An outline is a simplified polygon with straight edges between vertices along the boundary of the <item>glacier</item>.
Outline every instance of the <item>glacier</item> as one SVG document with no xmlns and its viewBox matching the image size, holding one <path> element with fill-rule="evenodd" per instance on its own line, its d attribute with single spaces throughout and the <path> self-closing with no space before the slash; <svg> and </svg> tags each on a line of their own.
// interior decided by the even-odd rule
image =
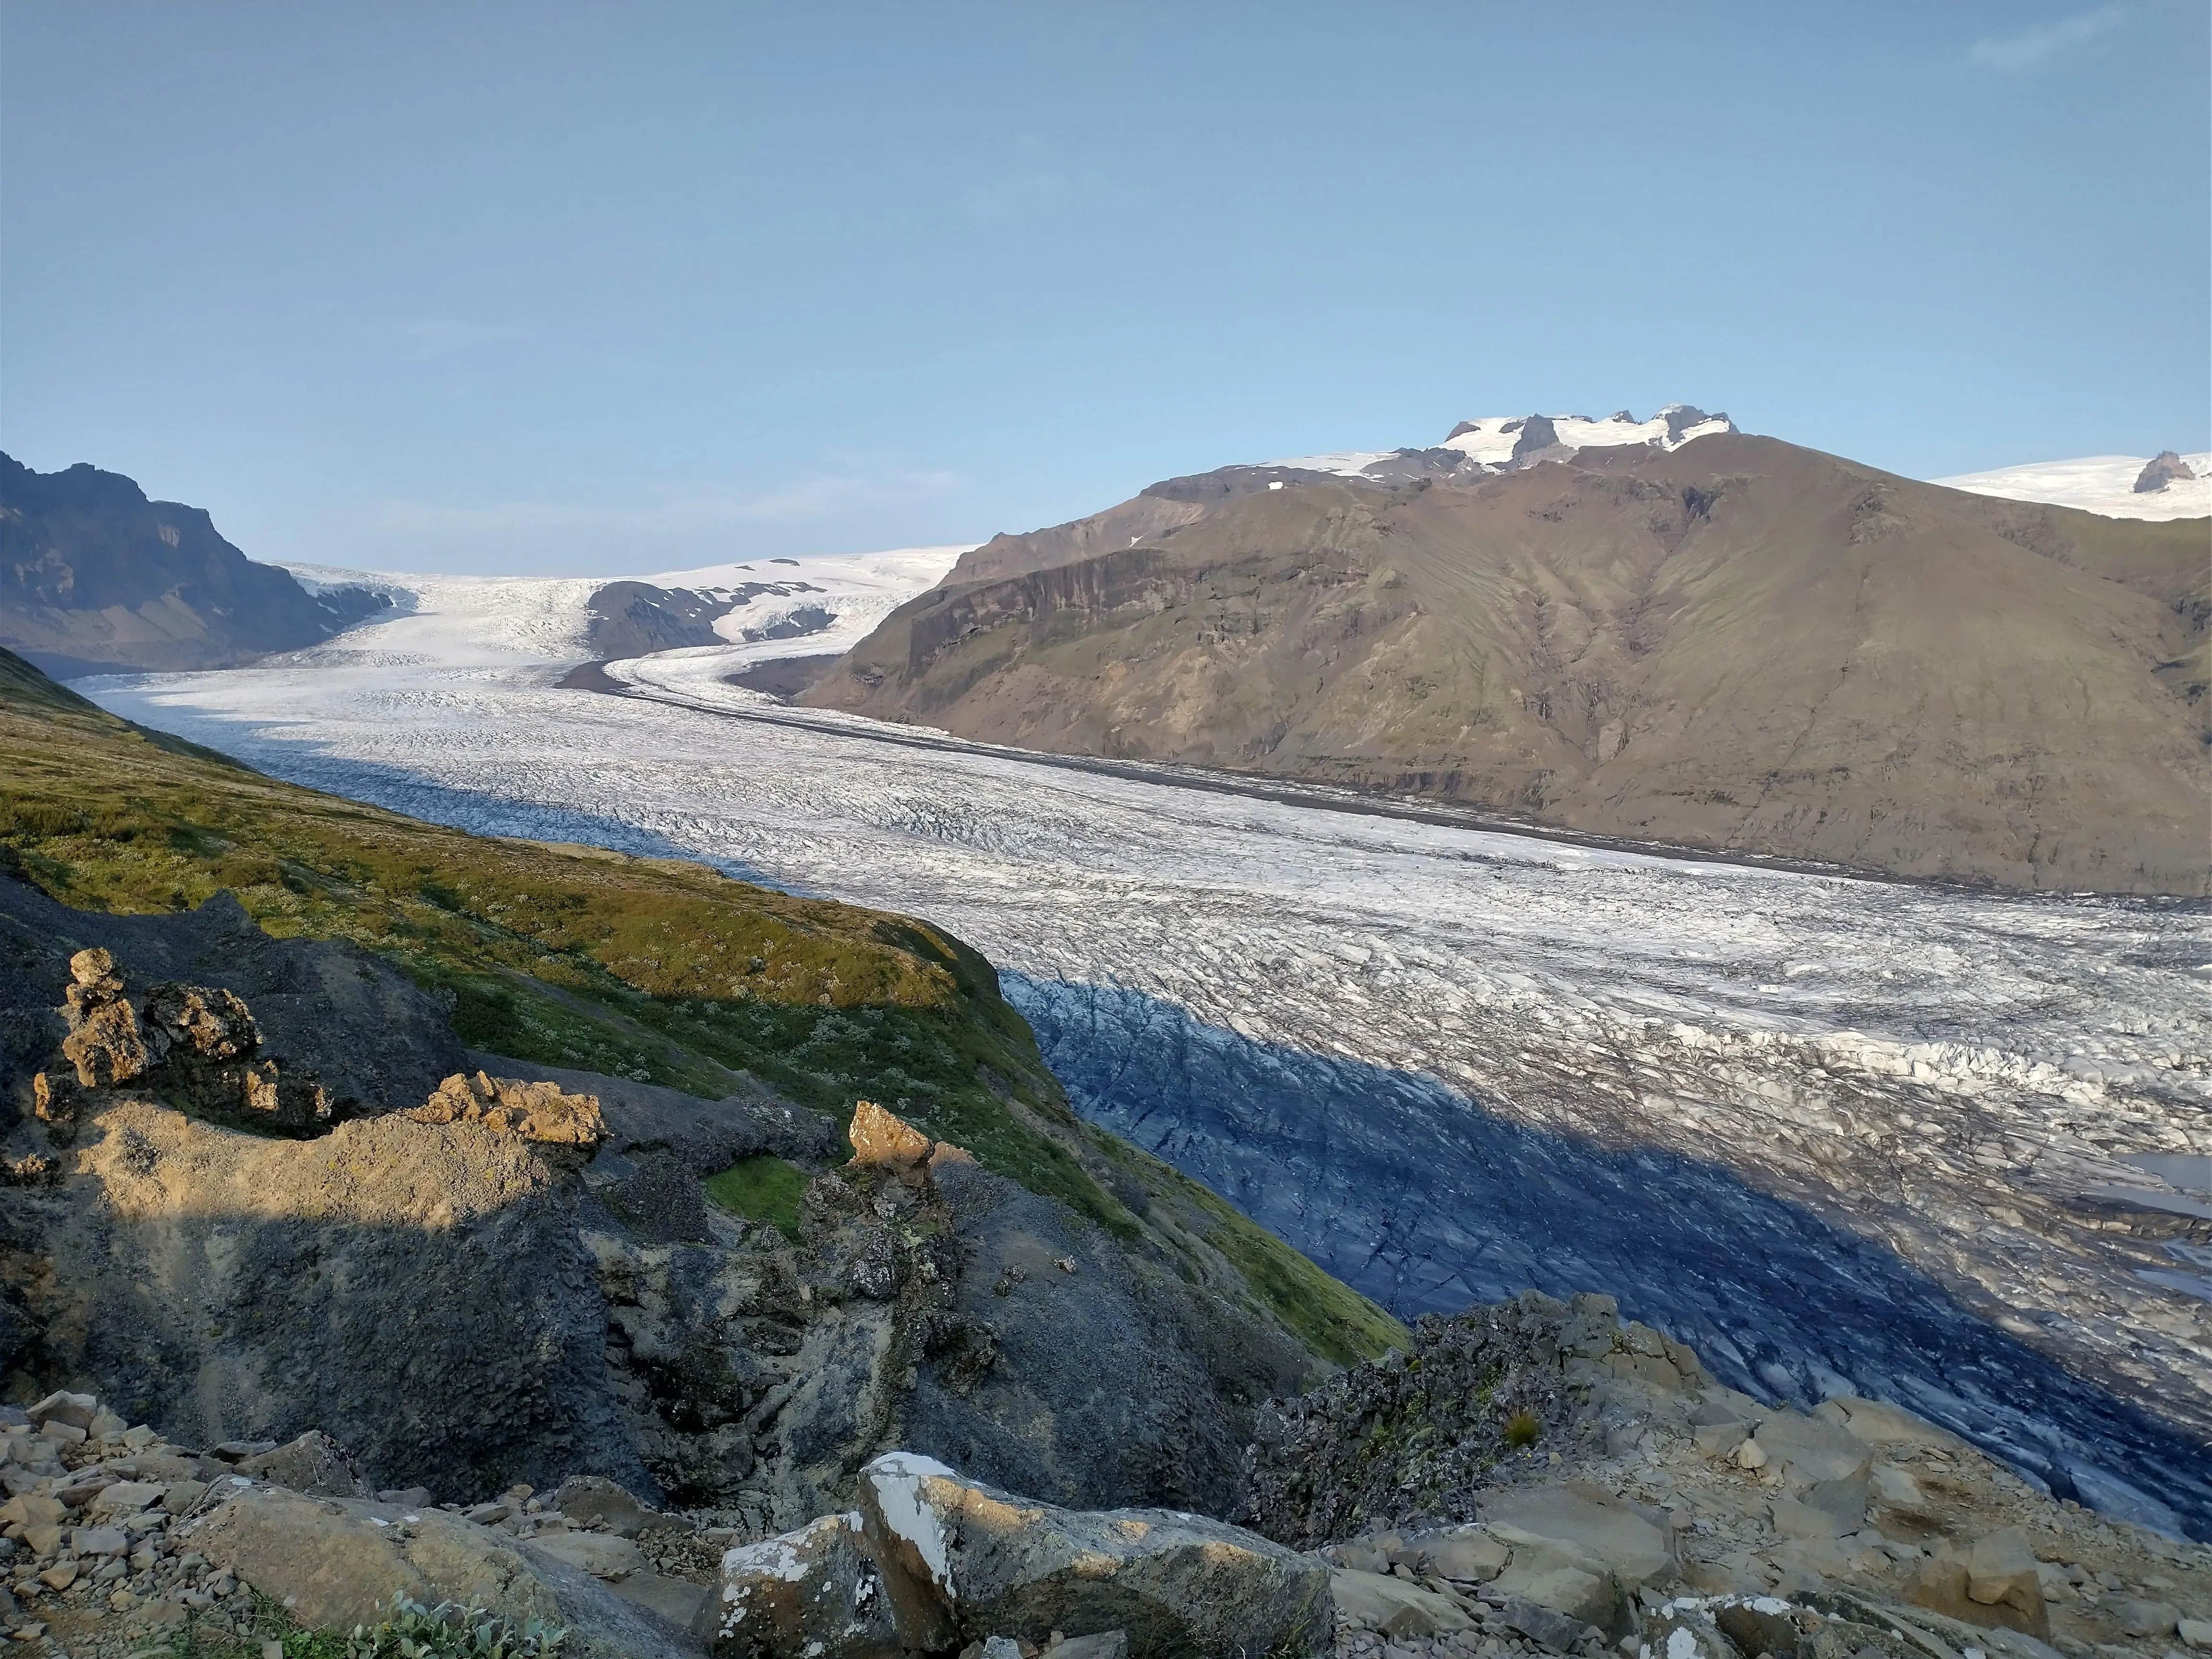
<svg viewBox="0 0 2212 1659">
<path fill-rule="evenodd" d="M 246 670 L 77 682 L 115 712 L 227 751 L 276 775 L 475 830 L 692 856 L 775 886 L 928 916 L 988 952 L 1079 1110 L 1206 1182 L 1329 1269 L 1407 1316 L 1519 1289 L 1599 1289 L 1698 1348 L 1737 1387 L 1803 1403 L 1843 1390 L 1894 1400 L 1972 1437 L 2053 1492 L 2173 1531 L 2212 1536 L 2212 923 L 2201 902 L 1977 891 L 1509 833 L 1448 812 L 1154 767 L 1085 766 L 785 706 L 726 684 L 726 672 L 788 645 L 734 642 L 605 665 L 619 695 L 562 690 L 591 584 L 388 576 L 410 612 Z M 867 574 L 870 605 L 928 584 L 948 552 Z"/>
</svg>

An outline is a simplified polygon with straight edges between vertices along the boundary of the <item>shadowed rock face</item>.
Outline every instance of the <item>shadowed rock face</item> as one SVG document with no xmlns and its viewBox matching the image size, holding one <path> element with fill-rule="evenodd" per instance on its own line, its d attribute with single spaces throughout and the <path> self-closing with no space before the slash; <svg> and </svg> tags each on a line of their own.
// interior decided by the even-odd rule
<svg viewBox="0 0 2212 1659">
<path fill-rule="evenodd" d="M 632 580 L 604 584 L 591 595 L 587 649 L 599 660 L 629 658 L 660 651 L 723 643 L 714 625 L 719 619 L 763 594 L 781 597 L 818 590 L 806 582 L 748 583 L 709 590 L 665 588 Z M 765 628 L 744 631 L 746 639 L 794 638 L 823 629 L 834 619 L 820 606 L 806 605 Z"/>
<path fill-rule="evenodd" d="M 253 562 L 216 532 L 205 509 L 149 500 L 132 480 L 82 464 L 54 474 L 39 474 L 0 454 L 0 641 L 58 677 L 117 670 L 184 670 L 239 665 L 266 654 L 306 647 L 392 606 L 388 596 L 358 586 L 313 593 L 283 568 Z"/>
<path fill-rule="evenodd" d="M 1590 451 L 1507 475 L 1374 482 L 1279 468 L 1239 468 L 1163 485 L 1097 518 L 985 544 L 931 592 L 903 606 L 799 701 L 1036 750 L 1193 763 L 1441 799 L 1592 833 L 2020 886 L 2199 894 L 2212 882 L 2202 830 L 2212 786 L 2204 760 L 2205 526 L 2123 521 L 1960 494 L 1769 440 L 1724 434 L 1666 453 Z"/>
</svg>

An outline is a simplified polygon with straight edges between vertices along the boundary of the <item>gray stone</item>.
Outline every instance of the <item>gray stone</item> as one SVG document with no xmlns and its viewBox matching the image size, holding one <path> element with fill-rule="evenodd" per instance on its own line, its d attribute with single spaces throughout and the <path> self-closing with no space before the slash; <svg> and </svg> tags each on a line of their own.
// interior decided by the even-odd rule
<svg viewBox="0 0 2212 1659">
<path fill-rule="evenodd" d="M 1473 1621 L 1451 1599 L 1401 1578 L 1355 1569 L 1338 1569 L 1330 1573 L 1330 1590 L 1338 1618 L 1352 1626 L 1400 1639 L 1417 1638 L 1473 1628 Z"/>
<path fill-rule="evenodd" d="M 378 1622 L 397 1594 L 434 1606 L 445 1600 L 483 1607 L 520 1623 L 534 1619 L 571 1632 L 562 1652 L 574 1659 L 684 1659 L 693 1652 L 589 1576 L 502 1532 L 476 1527 L 443 1510 L 423 1510 L 414 1521 L 395 1525 L 383 1506 L 359 1500 L 313 1498 L 272 1486 L 242 1488 L 210 1511 L 176 1528 L 178 1544 L 280 1602 L 303 1625 L 341 1627 Z"/>
<path fill-rule="evenodd" d="M 950 1622 L 963 1638 L 1006 1632 L 1039 1644 L 1053 1631 L 1124 1630 L 1134 1651 L 1226 1653 L 1243 1650 L 1291 1655 L 1324 1652 L 1330 1640 L 1329 1571 L 1322 1562 L 1226 1523 L 1166 1510 L 1071 1510 L 1030 1501 L 965 1480 L 933 1460 L 893 1452 L 866 1465 L 860 1483 L 867 1528 L 886 1577 L 903 1581 L 894 1598 L 907 1645 L 927 1650 L 933 1625 Z"/>
<path fill-rule="evenodd" d="M 2111 1611 L 2128 1636 L 2142 1638 L 2162 1638 L 2176 1633 L 2179 1616 L 2178 1609 L 2170 1604 L 2145 1599 L 2133 1598 L 2112 1604 Z"/>
<path fill-rule="evenodd" d="M 722 1558 L 717 1586 L 692 1626 L 718 1659 L 892 1659 L 902 1650 L 895 1607 L 864 1533 L 860 1516 L 849 1513 L 823 1516 L 793 1532 L 731 1549 Z"/>
<path fill-rule="evenodd" d="M 1408 1535 L 1392 1559 L 1404 1560 L 1417 1574 L 1465 1583 L 1483 1583 L 1494 1578 L 1505 1568 L 1510 1553 L 1507 1547 L 1481 1526 L 1467 1526 Z"/>
<path fill-rule="evenodd" d="M 610 1531 L 632 1539 L 663 1517 L 615 1481 L 599 1476 L 574 1476 L 564 1481 L 553 1497 L 552 1506 L 574 1522 L 603 1525 Z"/>
<path fill-rule="evenodd" d="M 1822 1539 L 1841 1537 L 1847 1529 L 1838 1518 L 1825 1510 L 1787 1498 L 1776 1500 L 1771 1510 L 1771 1524 L 1780 1537 L 1798 1539 Z"/>
<path fill-rule="evenodd" d="M 580 1532 L 561 1532 L 538 1534 L 532 1541 L 539 1551 L 603 1580 L 622 1579 L 645 1568 L 645 1559 L 638 1546 L 629 1540 L 611 1534 Z"/>
<path fill-rule="evenodd" d="M 1589 1626 L 1586 1622 L 1544 1605 L 1510 1597 L 1501 1609 L 1502 1620 L 1507 1626 L 1553 1652 L 1567 1652 L 1582 1640 Z"/>
<path fill-rule="evenodd" d="M 1522 1534 L 1507 1527 L 1495 1528 L 1514 1547 L 1510 1565 L 1487 1588 L 1488 1594 L 1510 1601 L 1527 1601 L 1571 1618 L 1577 1626 L 1595 1626 L 1612 1637 L 1625 1633 L 1632 1614 L 1619 1580 L 1602 1561 L 1569 1543 Z"/>
<path fill-rule="evenodd" d="M 1784 1411 L 1767 1416 L 1757 1425 L 1756 1440 L 1770 1458 L 1794 1479 L 1807 1484 L 1863 1478 L 1871 1467 L 1872 1453 L 1869 1443 L 1844 1429 L 1798 1413 Z"/>
<path fill-rule="evenodd" d="M 648 1611 L 678 1630 L 695 1630 L 712 1601 L 714 1592 L 707 1586 L 648 1571 L 634 1571 L 610 1583 L 610 1586 L 625 1601 Z M 544 1540 L 536 1540 L 542 1548 Z"/>
<path fill-rule="evenodd" d="M 58 1391 L 49 1395 L 27 1409 L 27 1414 L 32 1423 L 42 1428 L 50 1422 L 58 1422 L 88 1432 L 94 1417 L 101 1407 L 94 1395 Z"/>
<path fill-rule="evenodd" d="M 1129 1659 L 1127 1632 L 1116 1630 L 1072 1638 L 1055 1644 L 1047 1644 L 1042 1659 Z"/>
<path fill-rule="evenodd" d="M 1500 1527 L 1566 1544 L 1598 1559 L 1630 1592 L 1662 1578 L 1673 1571 L 1673 1553 L 1667 1534 L 1637 1510 L 1599 1489 L 1536 1488 L 1504 1491 L 1486 1498 L 1483 1511 L 1493 1534 L 1504 1537 Z"/>
<path fill-rule="evenodd" d="M 289 1442 L 239 1462 L 240 1474 L 308 1495 L 347 1498 L 365 1495 L 349 1456 L 332 1438 L 319 1431 L 311 1431 Z"/>
</svg>

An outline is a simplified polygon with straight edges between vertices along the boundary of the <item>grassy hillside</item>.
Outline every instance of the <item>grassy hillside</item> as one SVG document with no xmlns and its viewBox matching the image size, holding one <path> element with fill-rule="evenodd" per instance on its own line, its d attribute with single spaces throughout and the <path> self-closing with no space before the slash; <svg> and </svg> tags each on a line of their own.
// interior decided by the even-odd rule
<svg viewBox="0 0 2212 1659">
<path fill-rule="evenodd" d="M 2191 893 L 2207 890 L 2207 640 L 2212 530 L 2203 520 L 2143 525 L 1962 495 L 1764 438 L 1703 438 L 1670 454 L 1612 453 L 1482 481 L 1395 486 L 1315 477 L 1248 488 L 1239 474 L 1195 516 L 1151 532 L 1135 504 L 1073 527 L 988 544 L 938 588 L 897 611 L 802 700 L 1035 749 L 1191 763 L 1447 799 L 1597 834 L 2022 887 Z"/>
<path fill-rule="evenodd" d="M 975 1152 L 987 1165 L 1085 1214 L 1127 1241 L 1173 1253 L 1182 1273 L 1263 1308 L 1323 1357 L 1343 1363 L 1403 1340 L 1387 1316 L 1164 1165 L 1077 1120 L 983 957 L 924 921 L 758 889 L 694 864 L 473 836 L 275 781 L 200 748 L 116 720 L 0 650 L 0 856 L 51 896 L 81 908 L 136 914 L 192 907 L 228 887 L 271 934 L 352 939 L 453 995 L 457 1032 L 471 1046 L 525 1059 L 665 1083 L 712 1099 L 730 1092 L 746 1072 L 804 1104 L 843 1116 L 861 1097 L 877 1100 Z"/>
</svg>

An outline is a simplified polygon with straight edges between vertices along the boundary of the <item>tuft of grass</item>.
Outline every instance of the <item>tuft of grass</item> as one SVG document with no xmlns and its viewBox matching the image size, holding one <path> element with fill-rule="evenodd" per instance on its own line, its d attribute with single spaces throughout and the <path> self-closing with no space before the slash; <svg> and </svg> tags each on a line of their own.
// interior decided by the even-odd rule
<svg viewBox="0 0 2212 1659">
<path fill-rule="evenodd" d="M 703 1182 L 708 1197 L 732 1214 L 749 1220 L 773 1224 L 790 1242 L 798 1243 L 799 1200 L 811 1178 L 805 1171 L 780 1157 L 764 1154 L 744 1158 Z"/>
<path fill-rule="evenodd" d="M 1515 1413 L 1508 1420 L 1504 1430 L 1504 1438 L 1508 1446 L 1516 1449 L 1525 1449 L 1534 1444 L 1541 1437 L 1542 1424 L 1534 1413 L 1523 1410 Z"/>
</svg>

